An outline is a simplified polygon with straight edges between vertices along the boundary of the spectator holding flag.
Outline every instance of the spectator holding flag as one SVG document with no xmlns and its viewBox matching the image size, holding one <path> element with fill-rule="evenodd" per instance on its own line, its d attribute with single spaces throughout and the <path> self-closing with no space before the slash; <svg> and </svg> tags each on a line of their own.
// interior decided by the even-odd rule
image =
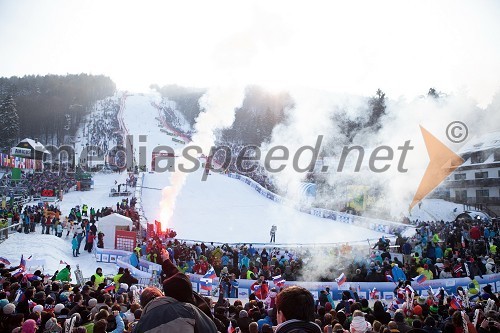
<svg viewBox="0 0 500 333">
<path fill-rule="evenodd" d="M 0 275 L 4 276 L 7 272 L 8 273 L 12 272 L 20 268 L 20 266 L 16 266 L 8 268 L 5 267 L 5 265 L 9 265 L 12 264 L 8 260 L 4 258 L 0 258 Z"/>
</svg>

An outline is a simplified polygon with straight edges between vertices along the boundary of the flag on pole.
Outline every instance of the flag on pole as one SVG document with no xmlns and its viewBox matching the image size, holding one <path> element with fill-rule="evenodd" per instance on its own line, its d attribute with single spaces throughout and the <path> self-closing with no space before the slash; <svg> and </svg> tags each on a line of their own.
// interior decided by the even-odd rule
<svg viewBox="0 0 500 333">
<path fill-rule="evenodd" d="M 346 275 L 344 273 L 340 273 L 342 274 L 337 278 L 334 280 L 337 282 L 338 286 L 340 286 L 344 283 L 345 283 L 347 279 L 346 280 Z"/>
<path fill-rule="evenodd" d="M 392 303 L 391 301 L 390 309 L 391 311 L 395 311 L 399 309 L 399 306 L 397 302 L 393 301 Z"/>
<path fill-rule="evenodd" d="M 210 268 L 205 274 L 203 277 L 203 278 L 208 279 L 215 279 L 217 276 L 215 271 L 213 267 L 210 267 Z"/>
<path fill-rule="evenodd" d="M 22 254 L 21 258 L 20 263 L 19 265 L 21 270 L 24 271 L 26 267 L 26 261 L 23 256 Z"/>
<path fill-rule="evenodd" d="M 10 265 L 11 264 L 9 260 L 3 257 L 0 257 L 0 263 L 2 263 L 6 265 Z"/>
<path fill-rule="evenodd" d="M 427 277 L 423 274 L 422 274 L 418 276 L 417 275 L 416 282 L 419 284 L 421 284 L 427 280 Z"/>
<path fill-rule="evenodd" d="M 273 281 L 274 285 L 275 285 L 279 287 L 280 287 L 285 284 L 285 279 L 280 275 L 278 275 L 273 277 Z"/>
<path fill-rule="evenodd" d="M 68 263 L 62 260 L 60 260 L 60 265 L 65 264 L 63 265 L 68 265 Z"/>
<path fill-rule="evenodd" d="M 415 290 L 411 287 L 413 286 L 410 285 L 406 286 L 405 290 L 407 290 L 405 291 L 411 294 L 414 294 L 415 292 Z"/>
<path fill-rule="evenodd" d="M 17 279 L 22 276 L 23 276 L 24 272 L 24 270 L 20 268 L 21 269 L 18 269 L 14 274 L 13 272 L 12 277 L 16 278 Z"/>
</svg>

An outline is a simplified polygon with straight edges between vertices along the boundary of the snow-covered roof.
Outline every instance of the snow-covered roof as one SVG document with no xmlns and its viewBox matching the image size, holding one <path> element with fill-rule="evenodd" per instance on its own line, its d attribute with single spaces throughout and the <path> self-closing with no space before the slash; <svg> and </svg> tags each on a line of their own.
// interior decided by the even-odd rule
<svg viewBox="0 0 500 333">
<path fill-rule="evenodd" d="M 28 138 L 26 138 L 19 142 L 20 143 L 27 143 L 37 151 L 39 151 L 45 153 L 50 153 L 45 147 L 43 144 L 35 140 Z"/>
<path fill-rule="evenodd" d="M 465 154 L 473 152 L 482 151 L 490 149 L 500 148 L 500 131 L 495 131 L 497 132 L 492 132 L 483 134 L 479 136 L 475 136 L 468 141 L 459 151 L 459 155 Z"/>
</svg>

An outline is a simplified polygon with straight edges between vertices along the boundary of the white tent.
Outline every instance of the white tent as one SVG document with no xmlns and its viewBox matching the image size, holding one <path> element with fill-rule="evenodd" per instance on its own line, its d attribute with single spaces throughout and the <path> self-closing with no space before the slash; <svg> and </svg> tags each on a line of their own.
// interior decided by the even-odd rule
<svg viewBox="0 0 500 333">
<path fill-rule="evenodd" d="M 109 249 L 115 249 L 115 230 L 132 230 L 133 223 L 131 219 L 122 215 L 115 213 L 109 215 L 99 219 L 97 223 L 98 232 L 99 231 L 104 233 L 104 248 Z"/>
</svg>

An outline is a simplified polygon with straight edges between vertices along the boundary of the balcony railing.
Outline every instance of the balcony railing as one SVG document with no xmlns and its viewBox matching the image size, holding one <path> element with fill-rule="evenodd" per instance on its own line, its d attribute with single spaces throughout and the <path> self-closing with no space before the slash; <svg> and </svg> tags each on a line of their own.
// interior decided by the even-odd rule
<svg viewBox="0 0 500 333">
<path fill-rule="evenodd" d="M 451 198 L 451 201 L 456 203 L 463 204 L 471 205 L 482 204 L 487 204 L 500 205 L 500 198 L 498 197 L 468 197 L 466 198 Z"/>
<path fill-rule="evenodd" d="M 461 180 L 448 180 L 444 185 L 448 188 L 460 188 L 483 187 L 491 187 L 500 186 L 500 178 L 481 178 L 483 179 Z"/>
</svg>

